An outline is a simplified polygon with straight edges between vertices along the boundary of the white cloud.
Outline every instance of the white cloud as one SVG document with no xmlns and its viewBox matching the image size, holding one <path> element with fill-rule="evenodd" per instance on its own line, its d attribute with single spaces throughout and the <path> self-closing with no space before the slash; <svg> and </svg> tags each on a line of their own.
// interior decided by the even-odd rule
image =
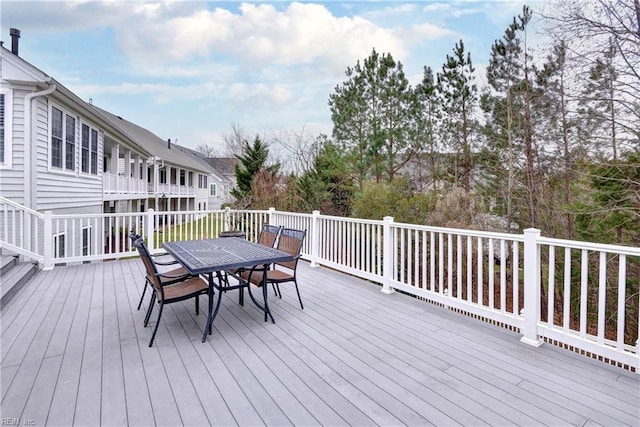
<svg viewBox="0 0 640 427">
<path fill-rule="evenodd" d="M 396 36 L 392 30 L 378 26 L 361 17 L 335 17 L 324 5 L 304 3 L 291 3 L 283 10 L 277 10 L 272 4 L 260 4 L 246 3 L 241 5 L 239 14 L 220 8 L 212 10 L 191 10 L 179 15 L 172 15 L 170 10 L 156 5 L 141 4 L 133 7 L 135 13 L 128 12 L 128 18 L 114 23 L 118 45 L 126 55 L 141 64 L 176 62 L 186 62 L 196 58 L 210 58 L 230 56 L 257 67 L 271 64 L 289 66 L 297 64 L 308 64 L 320 60 L 336 64 L 342 68 L 369 54 L 374 45 L 379 51 L 391 51 L 403 56 L 408 50 L 402 38 Z"/>
</svg>

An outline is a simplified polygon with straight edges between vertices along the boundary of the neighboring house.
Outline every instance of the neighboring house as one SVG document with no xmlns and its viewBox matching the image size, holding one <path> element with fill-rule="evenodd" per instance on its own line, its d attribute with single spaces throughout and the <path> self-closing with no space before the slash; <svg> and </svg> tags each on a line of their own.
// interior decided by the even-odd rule
<svg viewBox="0 0 640 427">
<path fill-rule="evenodd" d="M 235 167 L 239 160 L 234 157 L 232 158 L 206 158 L 206 160 L 210 166 L 220 174 L 220 179 L 209 184 L 209 199 L 211 203 L 218 203 L 222 204 L 234 202 L 234 197 L 230 194 L 232 190 L 236 186 Z"/>
<path fill-rule="evenodd" d="M 230 194 L 231 189 L 235 186 L 235 176 L 234 172 L 231 176 L 225 174 L 214 166 L 214 163 L 224 167 L 224 162 L 219 161 L 233 160 L 237 159 L 219 159 L 207 158 L 200 152 L 179 146 L 179 149 L 191 156 L 204 167 L 209 169 L 210 173 L 207 180 L 205 181 L 206 195 L 208 205 L 208 209 L 220 209 L 225 203 L 231 203 L 234 199 Z"/>
<path fill-rule="evenodd" d="M 133 160 L 126 149 L 123 154 L 117 145 L 105 156 L 107 167 L 105 174 L 106 181 L 111 180 L 105 187 L 105 198 L 116 201 L 131 200 L 130 188 L 142 188 L 138 203 L 128 203 L 125 212 L 145 210 L 141 203 L 147 203 L 147 207 L 159 210 L 208 210 L 207 189 L 208 176 L 213 172 L 208 165 L 186 152 L 184 148 L 160 138 L 151 132 L 118 116 L 93 106 L 108 122 L 119 129 L 140 147 L 152 154 L 146 161 L 144 166 Z M 134 181 L 134 186 L 126 182 L 128 180 Z"/>
<path fill-rule="evenodd" d="M 0 195 L 39 212 L 50 211 L 54 214 L 77 215 L 116 212 L 143 212 L 150 208 L 157 210 L 203 210 L 218 207 L 219 203 L 210 203 L 210 182 L 223 184 L 226 180 L 208 162 L 185 151 L 139 126 L 82 100 L 63 85 L 19 56 L 18 51 L 19 33 L 12 29 L 12 50 L 0 46 Z M 61 255 L 68 245 L 90 247 L 96 233 L 112 233 L 113 225 L 83 225 L 83 235 L 74 237 L 77 242 L 71 242 L 64 230 L 54 230 L 56 251 Z"/>
</svg>

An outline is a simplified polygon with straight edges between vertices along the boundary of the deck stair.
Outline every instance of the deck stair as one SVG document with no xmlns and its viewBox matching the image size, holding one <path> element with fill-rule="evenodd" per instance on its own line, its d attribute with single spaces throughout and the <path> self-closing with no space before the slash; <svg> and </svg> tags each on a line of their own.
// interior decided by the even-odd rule
<svg viewBox="0 0 640 427">
<path fill-rule="evenodd" d="M 20 261 L 19 255 L 4 252 L 0 254 L 0 289 L 1 293 L 0 300 L 0 308 L 3 308 L 20 289 L 20 288 L 26 284 L 39 268 L 37 262 L 33 261 Z"/>
</svg>

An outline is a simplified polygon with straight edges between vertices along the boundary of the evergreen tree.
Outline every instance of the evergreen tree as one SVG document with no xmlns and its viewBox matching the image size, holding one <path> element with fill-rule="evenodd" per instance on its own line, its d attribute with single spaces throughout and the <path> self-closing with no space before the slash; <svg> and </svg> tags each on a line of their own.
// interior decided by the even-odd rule
<svg viewBox="0 0 640 427">
<path fill-rule="evenodd" d="M 621 101 L 618 97 L 616 86 L 618 75 L 615 65 L 616 49 L 612 39 L 610 39 L 609 46 L 589 69 L 589 76 L 581 97 L 581 111 L 583 115 L 585 128 L 584 138 L 590 141 L 593 149 L 602 152 L 602 156 L 606 158 L 611 157 L 616 162 L 618 158 L 618 108 L 617 103 Z"/>
<path fill-rule="evenodd" d="M 352 200 L 355 189 L 344 154 L 335 144 L 321 136 L 316 142 L 318 151 L 311 168 L 301 176 L 298 182 L 298 190 L 303 203 L 303 210 L 318 210 L 327 215 L 349 216 Z"/>
<path fill-rule="evenodd" d="M 437 79 L 440 89 L 443 114 L 443 135 L 450 148 L 456 153 L 456 159 L 461 158 L 459 167 L 456 160 L 455 175 L 454 179 L 456 186 L 460 184 L 468 194 L 471 187 L 472 155 L 477 124 L 473 116 L 477 105 L 477 87 L 474 83 L 475 77 L 470 53 L 465 52 L 463 41 L 461 39 L 453 48 L 453 56 L 447 55 L 446 60 Z M 460 168 L 462 177 L 458 177 L 458 168 Z"/>
<path fill-rule="evenodd" d="M 416 140 L 419 141 L 419 152 L 416 158 L 417 171 L 419 175 L 416 180 L 421 186 L 427 179 L 431 181 L 432 190 L 434 194 L 438 191 L 441 174 L 439 170 L 441 147 L 438 143 L 437 133 L 438 131 L 438 120 L 440 116 L 440 107 L 436 82 L 432 68 L 425 66 L 422 81 L 417 85 L 414 91 L 416 97 L 418 110 L 417 119 L 417 131 Z M 428 171 L 428 177 L 421 176 L 424 170 Z"/>
<path fill-rule="evenodd" d="M 543 184 L 547 189 L 545 196 L 540 202 L 545 205 L 545 209 L 541 209 L 540 215 L 546 214 L 548 218 L 546 230 L 557 224 L 555 234 L 568 238 L 573 238 L 574 228 L 574 218 L 570 210 L 573 200 L 571 184 L 575 159 L 574 147 L 576 143 L 576 123 L 569 105 L 568 79 L 569 65 L 567 61 L 567 47 L 564 41 L 559 41 L 555 46 L 541 69 L 537 71 L 537 93 L 535 99 L 535 112 L 537 127 L 537 134 L 536 139 L 549 149 L 549 154 L 546 159 L 539 155 L 539 163 L 547 178 Z M 562 185 L 560 192 L 562 196 L 560 204 L 550 195 L 557 193 L 553 187 L 556 181 L 560 181 Z M 557 221 L 564 216 L 565 222 Z"/>
<path fill-rule="evenodd" d="M 359 61 L 354 68 L 348 67 L 346 72 L 347 80 L 341 85 L 335 87 L 335 93 L 331 94 L 329 102 L 333 124 L 333 136 L 350 159 L 348 159 L 356 181 L 361 188 L 370 169 L 371 162 L 369 158 L 367 148 L 369 143 L 370 127 L 368 112 L 369 108 L 366 101 L 362 82 L 362 68 Z"/>
<path fill-rule="evenodd" d="M 532 108 L 533 94 L 531 56 L 527 51 L 526 38 L 526 29 L 531 17 L 531 12 L 525 5 L 522 15 L 515 17 L 500 40 L 496 40 L 492 46 L 490 62 L 487 71 L 487 78 L 490 86 L 482 96 L 482 106 L 487 118 L 484 128 L 485 144 L 482 155 L 484 162 L 485 179 L 482 190 L 486 197 L 491 198 L 491 206 L 497 213 L 505 215 L 510 228 L 513 221 L 533 227 L 537 221 L 536 168 L 537 148 L 534 144 Z"/>
<path fill-rule="evenodd" d="M 263 168 L 273 175 L 277 175 L 280 165 L 276 164 L 270 166 L 266 166 L 269 153 L 268 145 L 262 142 L 257 134 L 252 144 L 245 141 L 242 154 L 235 157 L 241 162 L 235 166 L 235 174 L 237 183 L 237 187 L 231 191 L 231 195 L 236 198 L 237 202 L 241 204 L 250 204 L 250 198 L 253 178 Z"/>
<path fill-rule="evenodd" d="M 334 93 L 330 95 L 329 104 L 334 125 L 333 136 L 336 142 L 342 146 L 349 155 L 350 162 L 360 189 L 367 178 L 373 177 L 379 182 L 392 179 L 397 172 L 415 153 L 415 121 L 416 103 L 401 64 L 395 61 L 390 54 L 378 54 L 374 48 L 372 54 L 361 64 L 359 60 L 354 68 L 349 67 L 346 73 L 348 80 L 341 85 L 336 86 Z"/>
<path fill-rule="evenodd" d="M 600 165 L 594 164 L 585 166 L 590 172 L 592 186 L 594 190 L 591 200 L 587 203 L 577 204 L 577 210 L 576 221 L 580 237 L 587 240 L 608 243 L 624 243 L 636 246 L 640 245 L 640 151 L 636 150 L 621 156 L 619 160 Z"/>
</svg>

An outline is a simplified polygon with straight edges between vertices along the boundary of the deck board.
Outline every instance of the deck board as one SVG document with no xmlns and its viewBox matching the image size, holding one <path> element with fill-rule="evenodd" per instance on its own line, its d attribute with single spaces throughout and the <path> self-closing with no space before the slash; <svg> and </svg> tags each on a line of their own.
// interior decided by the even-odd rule
<svg viewBox="0 0 640 427">
<path fill-rule="evenodd" d="M 301 311 L 293 286 L 282 284 L 283 299 L 277 299 L 270 290 L 270 305 L 277 323 L 263 322 L 263 315 L 246 296 L 244 306 L 238 305 L 237 292 L 227 293 L 207 343 L 200 343 L 207 304 L 206 296 L 201 299 L 201 315 L 195 315 L 193 300 L 166 305 L 153 348 L 147 347 L 157 311 L 146 329 L 142 324 L 148 299 L 140 311 L 136 307 L 143 288 L 143 266 L 138 259 L 60 267 L 38 273 L 2 310 L 2 417 L 33 419 L 36 425 L 333 425 L 636 425 L 640 424 L 640 375 L 548 345 L 536 349 L 520 342 L 521 335 L 399 293 L 384 295 L 376 285 L 324 268 L 311 268 L 304 262 L 299 267 L 299 282 L 305 309 Z"/>
</svg>

